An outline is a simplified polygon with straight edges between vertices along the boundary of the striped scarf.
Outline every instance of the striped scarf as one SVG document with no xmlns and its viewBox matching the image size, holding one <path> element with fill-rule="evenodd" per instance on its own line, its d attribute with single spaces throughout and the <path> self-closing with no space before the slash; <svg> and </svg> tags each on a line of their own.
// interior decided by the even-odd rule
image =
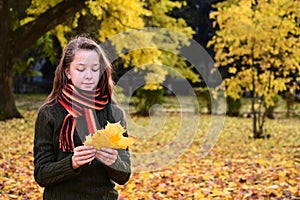
<svg viewBox="0 0 300 200">
<path fill-rule="evenodd" d="M 102 110 L 108 103 L 108 94 L 102 95 L 99 87 L 95 90 L 91 91 L 87 91 L 81 90 L 73 85 L 67 83 L 63 88 L 58 98 L 58 102 L 69 112 L 64 119 L 60 133 L 59 140 L 60 148 L 64 151 L 73 152 L 74 148 L 74 142 L 73 138 L 76 125 L 76 121 L 75 119 L 79 117 L 84 116 L 87 125 L 88 133 L 93 134 L 97 129 L 96 122 L 97 118 L 96 115 L 95 110 Z"/>
</svg>

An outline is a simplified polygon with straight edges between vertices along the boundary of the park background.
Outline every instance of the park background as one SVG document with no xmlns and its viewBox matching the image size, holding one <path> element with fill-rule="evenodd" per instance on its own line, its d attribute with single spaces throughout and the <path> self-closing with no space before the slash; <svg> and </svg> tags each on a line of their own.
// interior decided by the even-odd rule
<svg viewBox="0 0 300 200">
<path fill-rule="evenodd" d="M 189 122 L 181 121 L 181 115 L 188 115 L 192 118 L 201 118 L 193 141 L 177 159 L 170 165 L 156 170 L 143 172 L 133 172 L 132 178 L 126 185 L 117 187 L 123 199 L 300 199 L 300 175 L 299 93 L 300 52 L 299 41 L 299 16 L 300 2 L 296 0 L 268 1 L 264 0 L 190 1 L 149 0 L 113 1 L 106 0 L 90 1 L 34 1 L 0 0 L 1 21 L 0 29 L 1 39 L 0 60 L 1 68 L 0 90 L 3 95 L 0 101 L 0 141 L 2 146 L 0 157 L 0 194 L 2 199 L 42 199 L 42 189 L 35 182 L 33 176 L 33 144 L 34 122 L 38 109 L 51 89 L 53 74 L 62 49 L 67 40 L 79 34 L 87 33 L 101 42 L 117 34 L 125 31 L 147 27 L 165 28 L 182 33 L 188 38 L 193 39 L 203 46 L 214 60 L 218 71 L 222 76 L 223 82 L 218 85 L 208 85 L 200 74 L 185 60 L 173 53 L 160 51 L 156 49 L 138 49 L 122 56 L 113 63 L 116 71 L 115 81 L 131 69 L 144 73 L 145 85 L 128 98 L 126 88 L 116 88 L 121 106 L 129 104 L 129 109 L 125 111 L 136 123 L 146 127 L 150 124 L 149 109 L 152 105 L 161 104 L 168 120 L 162 128 L 153 126 L 146 130 L 150 132 L 160 131 L 152 137 L 137 142 L 130 149 L 134 153 L 158 150 L 172 141 L 178 131 L 179 126 L 189 127 Z M 161 63 L 173 68 L 184 76 L 190 83 L 197 95 L 196 103 L 186 95 L 187 110 L 182 110 L 175 95 L 165 87 L 160 87 L 173 75 L 156 65 Z M 226 118 L 221 134 L 212 150 L 204 157 L 200 157 L 200 151 L 212 117 Z M 188 42 L 171 34 L 173 52 L 181 51 L 177 48 L 188 44 Z M 213 106 L 218 99 L 218 91 L 224 89 L 226 105 Z M 151 120 L 161 121 L 161 112 L 152 113 Z M 122 52 L 125 44 L 113 44 L 117 53 Z M 226 113 L 218 113 L 218 107 L 227 107 Z M 154 78 L 162 81 L 154 85 L 150 83 Z M 163 43 L 167 38 L 155 38 Z M 173 87 L 180 85 L 180 81 L 175 81 Z M 143 42 L 142 35 L 137 41 Z M 130 134 L 139 135 L 133 130 Z"/>
</svg>

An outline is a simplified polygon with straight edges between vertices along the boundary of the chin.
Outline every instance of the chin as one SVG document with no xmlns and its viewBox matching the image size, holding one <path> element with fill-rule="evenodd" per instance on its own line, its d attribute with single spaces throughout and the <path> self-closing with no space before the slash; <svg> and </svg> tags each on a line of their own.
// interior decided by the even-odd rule
<svg viewBox="0 0 300 200">
<path fill-rule="evenodd" d="M 82 85 L 84 86 L 80 87 L 80 89 L 88 91 L 90 91 L 94 90 L 95 86 L 88 86 Z"/>
<path fill-rule="evenodd" d="M 92 88 L 88 88 L 84 87 L 83 89 L 82 87 L 82 90 L 91 91 L 94 89 Z"/>
</svg>

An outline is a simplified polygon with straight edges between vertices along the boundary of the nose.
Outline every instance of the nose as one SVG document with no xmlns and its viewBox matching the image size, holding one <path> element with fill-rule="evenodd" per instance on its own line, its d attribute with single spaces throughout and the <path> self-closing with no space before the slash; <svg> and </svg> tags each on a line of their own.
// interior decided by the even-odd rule
<svg viewBox="0 0 300 200">
<path fill-rule="evenodd" d="M 89 70 L 86 70 L 85 78 L 87 79 L 91 79 L 93 75 L 92 74 L 92 70 L 88 69 Z"/>
</svg>

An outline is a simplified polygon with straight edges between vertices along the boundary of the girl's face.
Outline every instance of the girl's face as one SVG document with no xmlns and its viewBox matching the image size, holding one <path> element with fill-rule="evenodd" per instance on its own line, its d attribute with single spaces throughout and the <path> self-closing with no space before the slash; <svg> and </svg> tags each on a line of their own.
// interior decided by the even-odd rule
<svg viewBox="0 0 300 200">
<path fill-rule="evenodd" d="M 75 53 L 74 60 L 70 63 L 70 67 L 66 69 L 65 73 L 75 86 L 82 90 L 92 91 L 97 85 L 99 81 L 100 77 L 100 69 L 99 56 L 96 51 L 90 50 L 80 50 Z"/>
</svg>

